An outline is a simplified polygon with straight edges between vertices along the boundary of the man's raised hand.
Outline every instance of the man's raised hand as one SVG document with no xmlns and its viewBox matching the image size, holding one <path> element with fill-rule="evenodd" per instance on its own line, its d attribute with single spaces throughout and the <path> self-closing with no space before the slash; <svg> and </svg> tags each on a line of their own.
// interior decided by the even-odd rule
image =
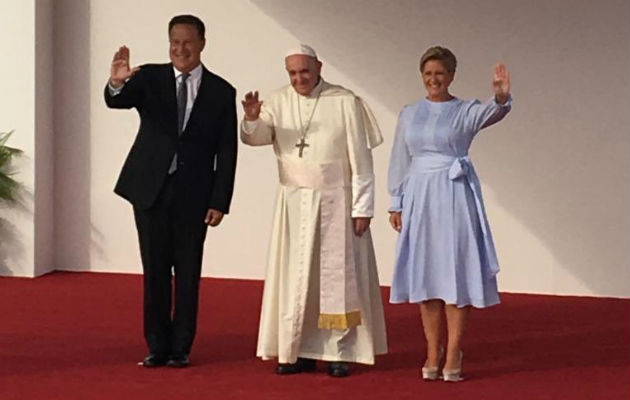
<svg viewBox="0 0 630 400">
<path fill-rule="evenodd" d="M 121 46 L 117 52 L 114 55 L 111 66 L 109 83 L 115 88 L 117 88 L 123 85 L 127 79 L 131 78 L 141 67 L 130 68 L 130 54 L 129 49 L 125 46 Z"/>
<path fill-rule="evenodd" d="M 258 94 L 258 90 L 253 92 L 248 92 L 245 96 L 244 101 L 243 99 L 242 104 L 245 114 L 245 120 L 252 121 L 258 120 L 261 109 L 263 102 L 259 101 Z"/>
</svg>

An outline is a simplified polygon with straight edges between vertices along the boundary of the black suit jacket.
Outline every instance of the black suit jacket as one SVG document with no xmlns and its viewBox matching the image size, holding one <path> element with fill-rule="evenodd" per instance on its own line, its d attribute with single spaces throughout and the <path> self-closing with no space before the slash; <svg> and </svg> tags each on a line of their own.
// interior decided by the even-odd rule
<svg viewBox="0 0 630 400">
<path fill-rule="evenodd" d="M 228 213 L 233 190 L 237 151 L 236 91 L 227 81 L 210 72 L 204 66 L 199 90 L 185 129 L 181 136 L 178 135 L 177 118 L 176 83 L 172 64 L 146 64 L 125 84 L 119 95 L 111 96 L 106 85 L 105 100 L 109 108 L 136 108 L 140 117 L 140 127 L 133 145 L 124 164 L 114 191 L 140 209 L 149 209 L 155 202 L 166 179 L 174 153 L 178 156 L 177 177 L 178 195 L 186 207 L 197 214 L 211 208 Z"/>
</svg>

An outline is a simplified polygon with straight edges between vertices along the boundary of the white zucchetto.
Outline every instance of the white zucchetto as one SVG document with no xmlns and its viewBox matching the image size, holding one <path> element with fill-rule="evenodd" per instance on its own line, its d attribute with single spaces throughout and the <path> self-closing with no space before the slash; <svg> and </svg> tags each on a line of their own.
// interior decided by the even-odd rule
<svg viewBox="0 0 630 400">
<path fill-rule="evenodd" d="M 293 47 L 289 50 L 287 52 L 285 56 L 285 58 L 293 55 L 305 55 L 316 58 L 317 60 L 317 55 L 315 51 L 311 46 L 304 44 L 301 43 Z"/>
</svg>

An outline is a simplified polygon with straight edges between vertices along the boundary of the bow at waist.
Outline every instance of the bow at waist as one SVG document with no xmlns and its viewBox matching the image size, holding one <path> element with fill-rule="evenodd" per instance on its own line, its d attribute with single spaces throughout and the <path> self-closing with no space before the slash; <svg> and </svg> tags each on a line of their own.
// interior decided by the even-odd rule
<svg viewBox="0 0 630 400">
<path fill-rule="evenodd" d="M 441 154 L 433 154 L 413 157 L 409 172 L 425 173 L 436 172 L 444 170 L 448 170 L 449 179 L 454 180 L 464 175 L 468 175 L 470 171 L 474 171 L 470 157 L 468 155 L 458 156 L 453 156 Z"/>
<path fill-rule="evenodd" d="M 452 156 L 440 154 L 426 155 L 413 157 L 410 169 L 410 173 L 428 173 L 448 170 L 448 178 L 453 181 L 465 176 L 465 184 L 469 187 L 472 192 L 482 234 L 481 240 L 482 240 L 486 255 L 487 266 L 486 277 L 494 277 L 499 270 L 499 267 L 495 249 L 486 214 L 482 199 L 481 186 L 473 166 L 471 159 L 468 155 L 458 156 Z"/>
</svg>

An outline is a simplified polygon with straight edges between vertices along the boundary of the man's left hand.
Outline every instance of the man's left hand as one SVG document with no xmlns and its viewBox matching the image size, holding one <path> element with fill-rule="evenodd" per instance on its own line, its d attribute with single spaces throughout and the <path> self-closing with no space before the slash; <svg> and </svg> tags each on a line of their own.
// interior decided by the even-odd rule
<svg viewBox="0 0 630 400">
<path fill-rule="evenodd" d="M 204 220 L 205 223 L 213 227 L 218 226 L 222 220 L 224 214 L 220 211 L 213 209 L 208 209 L 206 216 Z"/>
<path fill-rule="evenodd" d="M 353 223 L 354 231 L 355 235 L 359 236 L 359 237 L 363 235 L 368 229 L 371 221 L 371 217 L 355 217 L 357 218 L 353 218 Z"/>
</svg>

